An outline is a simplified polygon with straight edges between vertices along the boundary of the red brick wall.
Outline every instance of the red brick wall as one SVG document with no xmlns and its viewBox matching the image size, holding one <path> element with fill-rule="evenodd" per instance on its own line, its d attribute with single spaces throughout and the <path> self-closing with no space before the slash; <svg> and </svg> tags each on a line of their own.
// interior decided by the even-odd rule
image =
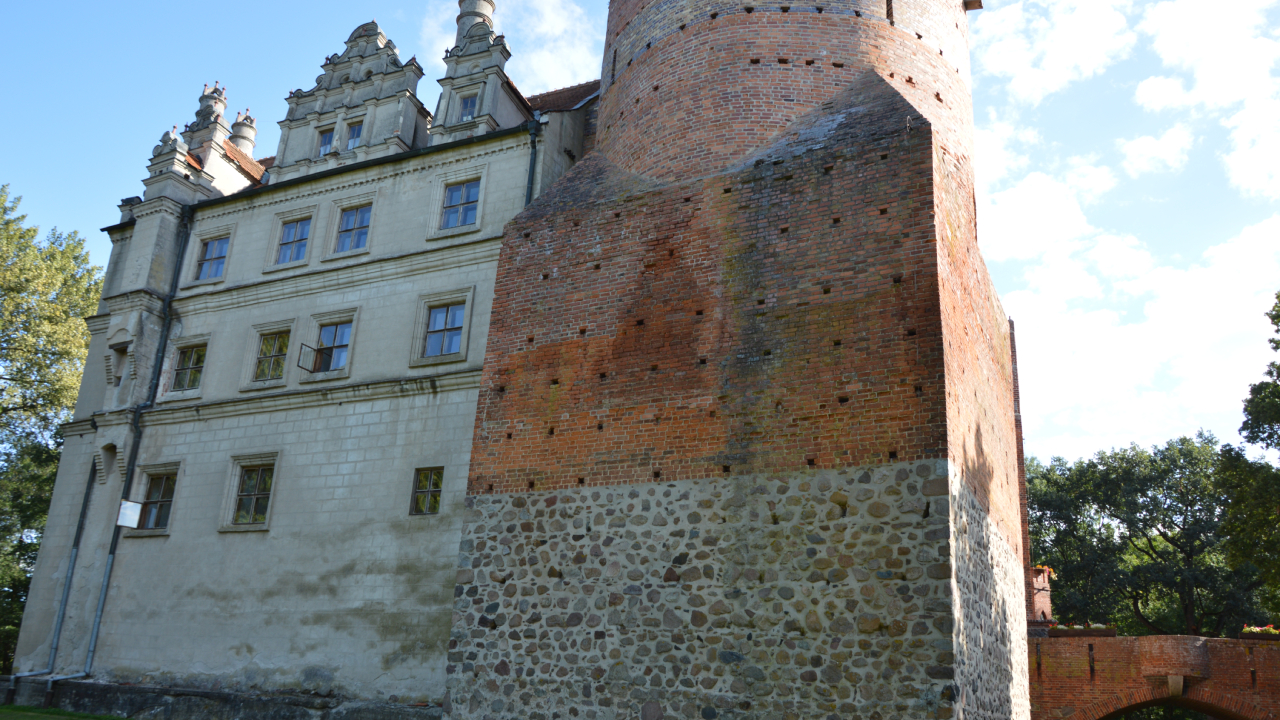
<svg viewBox="0 0 1280 720">
<path fill-rule="evenodd" d="M 1038 720 L 1070 717 L 1074 720 L 1096 720 L 1124 709 L 1170 702 L 1201 710 L 1216 717 L 1260 720 L 1280 715 L 1280 642 L 1225 640 L 1183 637 L 1125 638 L 1033 638 L 1029 645 L 1031 677 L 1032 718 Z M 1197 673 L 1184 679 L 1184 698 L 1170 700 L 1167 674 Z"/>
<path fill-rule="evenodd" d="M 616 163 L 628 170 L 669 181 L 704 176 L 723 170 L 774 139 L 796 119 L 827 101 L 868 67 L 890 80 L 932 124 L 948 152 L 967 159 L 972 141 L 972 109 L 969 90 L 955 63 L 939 53 L 938 45 L 878 19 L 830 12 L 779 12 L 776 8 L 749 13 L 738 12 L 686 25 L 683 31 L 666 27 L 683 19 L 680 13 L 652 19 L 646 14 L 630 23 L 644 37 L 655 36 L 627 66 L 620 57 L 616 81 L 603 90 L 598 147 Z M 606 52 L 605 82 L 611 78 L 612 49 Z"/>
<path fill-rule="evenodd" d="M 866 74 L 857 89 L 833 101 L 831 114 L 860 103 L 865 110 L 825 136 L 825 150 L 796 156 L 802 148 L 783 142 L 760 165 L 712 180 L 660 187 L 617 169 L 596 152 L 509 227 L 500 266 L 473 456 L 471 492 L 502 492 L 590 485 L 723 476 L 724 471 L 780 473 L 944 456 L 946 437 L 942 353 L 933 226 L 932 136 L 922 118 L 876 75 Z M 820 112 L 813 124 L 829 123 L 830 115 Z"/>
</svg>

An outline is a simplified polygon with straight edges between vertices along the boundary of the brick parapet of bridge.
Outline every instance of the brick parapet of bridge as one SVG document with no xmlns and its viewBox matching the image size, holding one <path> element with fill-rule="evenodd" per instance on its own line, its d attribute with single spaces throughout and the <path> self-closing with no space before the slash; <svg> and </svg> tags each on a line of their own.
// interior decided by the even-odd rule
<svg viewBox="0 0 1280 720">
<path fill-rule="evenodd" d="M 1220 639 L 1179 636 L 1092 638 L 1033 638 L 1029 643 L 1030 684 L 1033 720 L 1098 720 L 1137 708 L 1170 703 L 1198 710 L 1220 718 L 1262 720 L 1280 717 L 1280 642 Z M 1170 683 L 1170 676 L 1181 679 L 1182 695 L 1176 693 L 1177 682 Z"/>
</svg>

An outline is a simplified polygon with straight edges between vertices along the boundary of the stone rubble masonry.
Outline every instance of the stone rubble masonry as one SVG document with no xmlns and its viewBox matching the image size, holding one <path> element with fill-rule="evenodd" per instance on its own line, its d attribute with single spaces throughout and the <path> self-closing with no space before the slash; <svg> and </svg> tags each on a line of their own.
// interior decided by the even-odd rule
<svg viewBox="0 0 1280 720">
<path fill-rule="evenodd" d="M 648 718 L 714 718 L 951 717 L 954 618 L 946 461 L 924 461 L 835 470 L 800 470 L 785 478 L 759 475 L 468 498 L 450 644 L 447 712 L 452 719 Z M 1014 562 L 1012 581 L 1021 581 L 1020 565 Z"/>
<path fill-rule="evenodd" d="M 1170 700 L 1169 675 L 1182 679 L 1181 697 L 1176 704 L 1214 716 L 1250 720 L 1273 720 L 1280 715 L 1280 642 L 1172 636 L 1098 638 L 1032 638 L 1029 643 L 1030 685 L 1033 717 L 1047 720 L 1070 717 L 1074 720 L 1098 720 L 1121 710 Z"/>
</svg>

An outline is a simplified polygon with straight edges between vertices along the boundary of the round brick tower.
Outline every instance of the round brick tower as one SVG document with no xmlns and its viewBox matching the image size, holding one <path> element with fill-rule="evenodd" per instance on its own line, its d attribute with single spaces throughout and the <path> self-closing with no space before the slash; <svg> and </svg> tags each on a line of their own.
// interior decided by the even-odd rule
<svg viewBox="0 0 1280 720">
<path fill-rule="evenodd" d="M 822 5 L 789 5 L 783 0 L 613 0 L 611 8 L 594 150 L 507 226 L 499 261 L 472 447 L 450 654 L 450 709 L 452 720 L 674 720 L 1027 719 L 1029 714 L 1022 516 L 1010 327 L 978 251 L 965 9 L 977 0 L 815 0 Z"/>
<path fill-rule="evenodd" d="M 788 0 L 626 0 L 611 3 L 602 76 L 599 147 L 614 163 L 638 173 L 664 179 L 716 173 L 734 164 L 845 87 L 860 73 L 870 69 L 892 83 L 944 136 L 944 143 L 966 158 L 972 145 L 972 113 L 968 60 L 968 27 L 963 0 L 819 0 L 813 5 L 790 4 Z"/>
</svg>

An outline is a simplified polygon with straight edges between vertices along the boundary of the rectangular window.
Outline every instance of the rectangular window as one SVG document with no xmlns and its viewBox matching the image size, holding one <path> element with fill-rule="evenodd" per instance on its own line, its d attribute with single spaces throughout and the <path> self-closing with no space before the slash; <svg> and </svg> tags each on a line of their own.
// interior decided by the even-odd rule
<svg viewBox="0 0 1280 720">
<path fill-rule="evenodd" d="M 320 331 L 319 345 L 315 357 L 313 372 L 325 372 L 343 369 L 347 365 L 352 326 L 350 322 L 321 326 Z"/>
<path fill-rule="evenodd" d="M 320 132 L 319 155 L 323 156 L 329 153 L 332 149 L 334 134 L 333 130 L 326 130 Z"/>
<path fill-rule="evenodd" d="M 478 101 L 478 96 L 461 97 L 461 111 L 460 122 L 468 121 L 473 119 L 476 112 Z"/>
<path fill-rule="evenodd" d="M 446 229 L 474 224 L 477 219 L 480 181 L 479 180 L 447 187 L 445 191 L 445 199 L 442 229 Z"/>
<path fill-rule="evenodd" d="M 254 377 L 254 381 L 276 380 L 282 378 L 290 339 L 290 333 L 284 332 L 260 336 L 260 345 Z"/>
<path fill-rule="evenodd" d="M 465 313 L 465 304 L 443 307 L 434 307 L 429 310 L 427 335 L 423 357 L 433 357 L 461 352 L 462 331 Z"/>
<path fill-rule="evenodd" d="M 348 131 L 347 150 L 351 150 L 358 146 L 362 133 L 362 124 L 356 124 L 349 126 Z"/>
<path fill-rule="evenodd" d="M 371 205 L 349 210 L 343 211 L 341 218 L 337 247 L 337 252 L 346 252 L 352 250 L 361 249 L 366 246 L 371 215 Z"/>
<path fill-rule="evenodd" d="M 166 529 L 168 523 L 176 479 L 174 475 L 150 476 L 141 514 L 141 520 L 140 529 Z"/>
<path fill-rule="evenodd" d="M 219 278 L 223 276 L 225 261 L 229 244 L 229 236 L 204 242 L 202 246 L 200 258 L 198 262 L 197 280 L 205 280 Z"/>
<path fill-rule="evenodd" d="M 440 510 L 443 473 L 443 468 L 417 469 L 411 507 L 411 514 L 416 515 L 437 514 Z"/>
<path fill-rule="evenodd" d="M 242 468 L 240 482 L 237 492 L 236 505 L 232 524 L 241 525 L 266 523 L 273 478 L 274 466 L 259 467 Z"/>
<path fill-rule="evenodd" d="M 206 346 L 180 349 L 176 366 L 172 387 L 174 391 L 194 390 L 199 388 L 206 354 Z"/>
<path fill-rule="evenodd" d="M 277 261 L 277 265 L 304 260 L 306 252 L 307 242 L 309 237 L 310 219 L 308 218 L 284 224 Z"/>
</svg>

